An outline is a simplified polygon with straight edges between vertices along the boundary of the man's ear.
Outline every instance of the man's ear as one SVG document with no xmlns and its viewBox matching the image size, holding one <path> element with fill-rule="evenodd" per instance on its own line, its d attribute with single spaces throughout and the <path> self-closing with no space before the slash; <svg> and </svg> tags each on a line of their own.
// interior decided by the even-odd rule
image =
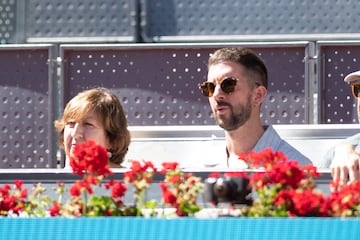
<svg viewBox="0 0 360 240">
<path fill-rule="evenodd" d="M 267 89 L 263 86 L 257 86 L 254 90 L 254 103 L 257 105 L 261 105 L 264 100 L 265 102 L 265 98 L 267 94 Z"/>
</svg>

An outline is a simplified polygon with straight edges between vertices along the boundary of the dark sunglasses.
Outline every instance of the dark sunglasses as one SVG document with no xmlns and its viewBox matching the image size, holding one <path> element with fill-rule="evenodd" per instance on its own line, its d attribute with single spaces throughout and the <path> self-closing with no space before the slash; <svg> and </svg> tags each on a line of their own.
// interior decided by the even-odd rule
<svg viewBox="0 0 360 240">
<path fill-rule="evenodd" d="M 222 91 L 228 94 L 234 92 L 236 84 L 238 80 L 236 78 L 232 77 L 227 77 L 223 79 L 222 79 L 219 84 Z M 208 82 L 206 81 L 199 84 L 199 88 L 203 95 L 207 97 L 212 97 L 215 90 L 216 84 L 212 83 L 214 82 Z"/>
<path fill-rule="evenodd" d="M 360 98 L 360 83 L 352 83 L 351 85 L 352 93 L 355 98 Z"/>
</svg>

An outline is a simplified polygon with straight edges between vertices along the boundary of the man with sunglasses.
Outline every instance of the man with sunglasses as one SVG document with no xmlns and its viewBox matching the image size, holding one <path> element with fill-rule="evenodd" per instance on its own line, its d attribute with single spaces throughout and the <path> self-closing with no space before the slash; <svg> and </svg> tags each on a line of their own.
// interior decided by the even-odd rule
<svg viewBox="0 0 360 240">
<path fill-rule="evenodd" d="M 207 81 L 200 83 L 199 88 L 203 95 L 209 98 L 209 102 L 213 112 L 214 117 L 218 125 L 225 130 L 226 146 L 226 154 L 227 158 L 222 159 L 215 165 L 219 167 L 242 168 L 248 167 L 245 162 L 237 158 L 240 153 L 247 153 L 252 150 L 258 152 L 270 147 L 274 151 L 280 151 L 284 153 L 288 159 L 296 160 L 302 165 L 311 164 L 311 161 L 281 138 L 272 126 L 262 126 L 260 118 L 260 108 L 267 94 L 268 79 L 267 78 L 267 69 L 263 61 L 252 50 L 244 48 L 222 48 L 214 52 L 209 59 Z"/>
<path fill-rule="evenodd" d="M 360 180 L 360 171 L 359 167 L 360 163 L 360 133 L 346 139 L 339 144 L 329 150 L 325 156 L 323 160 L 327 163 L 331 162 L 330 167 L 332 176 L 334 180 L 339 180 L 339 188 L 349 182 L 356 180 Z M 352 94 L 357 100 L 357 108 L 358 118 L 360 121 L 360 71 L 349 73 L 344 79 L 345 82 L 351 85 Z"/>
</svg>

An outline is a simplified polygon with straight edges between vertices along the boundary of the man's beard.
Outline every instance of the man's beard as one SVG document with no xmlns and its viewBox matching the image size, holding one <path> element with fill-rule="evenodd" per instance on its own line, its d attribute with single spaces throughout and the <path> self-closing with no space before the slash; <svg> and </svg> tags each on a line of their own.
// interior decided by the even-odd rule
<svg viewBox="0 0 360 240">
<path fill-rule="evenodd" d="M 228 117 L 228 118 L 223 115 L 219 116 L 215 114 L 214 115 L 216 121 L 219 126 L 225 130 L 228 131 L 234 130 L 244 125 L 249 119 L 251 115 L 252 111 L 251 96 L 249 95 L 247 100 L 245 104 L 242 104 L 238 105 L 237 109 L 234 110 L 234 107 L 228 103 L 224 102 L 218 102 L 219 107 L 220 106 L 228 106 L 230 110 L 230 117 Z"/>
</svg>

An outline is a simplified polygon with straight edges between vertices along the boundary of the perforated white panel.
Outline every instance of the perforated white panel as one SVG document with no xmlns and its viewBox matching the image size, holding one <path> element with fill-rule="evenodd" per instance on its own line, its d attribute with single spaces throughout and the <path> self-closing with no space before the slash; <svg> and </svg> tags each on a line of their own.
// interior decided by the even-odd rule
<svg viewBox="0 0 360 240">
<path fill-rule="evenodd" d="M 350 85 L 344 82 L 344 77 L 351 72 L 360 70 L 360 42 L 319 42 L 319 75 L 321 91 L 320 92 L 321 107 L 322 111 L 321 114 L 321 122 L 334 124 L 339 123 L 359 123 L 357 112 L 357 106 L 355 98 L 352 95 Z"/>
<path fill-rule="evenodd" d="M 49 65 L 50 47 L 34 47 L 28 46 L 8 48 L 0 48 L 0 64 L 1 68 L 0 81 L 0 115 L 1 119 L 0 124 L 0 168 L 41 168 L 56 167 L 57 161 L 53 149 L 53 119 L 55 110 L 52 105 L 53 99 L 50 82 L 53 80 L 49 71 Z"/>
<path fill-rule="evenodd" d="M 126 41 L 131 42 L 135 41 L 136 35 L 137 20 L 136 16 L 135 1 L 131 0 L 116 0 L 87 1 L 79 0 L 75 1 L 71 0 L 33 0 L 25 2 L 26 12 L 25 31 L 27 40 L 34 41 L 38 38 L 48 38 L 42 41 L 80 41 L 84 42 L 95 41 Z"/>
<path fill-rule="evenodd" d="M 4 0 L 0 2 L 0 44 L 10 43 L 15 41 L 16 19 L 17 15 L 16 14 L 16 0 Z"/>
<path fill-rule="evenodd" d="M 239 0 L 235 1 L 231 0 L 204 0 L 200 1 L 188 0 L 141 0 L 143 6 L 142 19 L 143 33 L 150 39 L 157 41 L 162 41 L 160 37 L 169 36 L 179 37 L 188 36 L 195 36 L 194 39 L 198 36 L 209 36 L 209 39 L 223 35 L 254 35 L 273 34 L 297 34 L 360 33 L 359 4 L 358 0 L 348 0 L 344 1 L 334 0 L 279 0 L 257 1 Z"/>
<path fill-rule="evenodd" d="M 102 86 L 110 88 L 119 96 L 126 110 L 128 119 L 130 125 L 215 125 L 207 98 L 202 95 L 198 89 L 198 83 L 205 80 L 207 75 L 207 61 L 210 53 L 222 46 L 205 46 L 197 45 L 187 46 L 155 45 L 127 46 L 103 45 L 89 46 L 76 46 L 62 47 L 64 70 L 65 102 L 79 91 L 91 87 Z M 282 45 L 275 46 L 259 45 L 252 47 L 265 61 L 268 66 L 269 74 L 269 92 L 267 100 L 263 105 L 263 112 L 262 119 L 264 123 L 308 123 L 308 110 L 304 60 L 307 45 Z"/>
</svg>

